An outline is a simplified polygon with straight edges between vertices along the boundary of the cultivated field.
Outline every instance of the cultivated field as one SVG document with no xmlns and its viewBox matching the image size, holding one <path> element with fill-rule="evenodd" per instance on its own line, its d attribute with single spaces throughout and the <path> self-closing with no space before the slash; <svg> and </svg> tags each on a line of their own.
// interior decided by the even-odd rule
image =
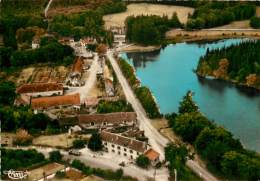
<svg viewBox="0 0 260 181">
<path fill-rule="evenodd" d="M 125 20 L 128 16 L 135 15 L 157 15 L 161 16 L 166 15 L 170 18 L 174 12 L 176 12 L 178 16 L 178 17 L 182 23 L 186 23 L 187 22 L 188 14 L 192 14 L 194 10 L 193 8 L 179 6 L 151 4 L 144 3 L 140 3 L 138 4 L 131 4 L 127 6 L 127 11 L 122 13 L 113 14 L 104 16 L 103 18 L 105 22 L 105 27 L 108 28 L 112 26 L 123 27 L 124 25 Z"/>
<path fill-rule="evenodd" d="M 16 78 L 16 80 L 14 79 L 14 82 L 16 82 L 16 85 L 19 86 L 23 84 L 30 83 L 51 83 L 49 82 L 56 83 L 63 83 L 65 80 L 70 70 L 70 67 L 59 66 L 55 67 L 42 66 L 38 67 L 30 67 L 22 69 L 22 70 Z M 11 77 L 10 77 L 10 80 L 13 80 Z"/>
</svg>

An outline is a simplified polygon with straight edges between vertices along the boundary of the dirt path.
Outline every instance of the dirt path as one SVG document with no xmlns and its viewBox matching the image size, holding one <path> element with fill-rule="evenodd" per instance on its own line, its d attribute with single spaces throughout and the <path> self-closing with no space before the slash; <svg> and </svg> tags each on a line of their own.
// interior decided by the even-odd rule
<svg viewBox="0 0 260 181">
<path fill-rule="evenodd" d="M 157 15 L 161 16 L 166 15 L 170 18 L 174 12 L 176 12 L 178 16 L 178 17 L 182 23 L 186 23 L 188 18 L 188 13 L 192 14 L 194 10 L 195 9 L 187 7 L 179 6 L 165 5 L 151 4 L 143 3 L 139 3 L 137 4 L 131 4 L 127 6 L 127 11 L 122 13 L 118 13 L 104 16 L 103 18 L 105 22 L 105 27 L 108 28 L 112 26 L 116 26 L 123 27 L 124 25 L 125 20 L 128 16 L 135 15 Z"/>
</svg>

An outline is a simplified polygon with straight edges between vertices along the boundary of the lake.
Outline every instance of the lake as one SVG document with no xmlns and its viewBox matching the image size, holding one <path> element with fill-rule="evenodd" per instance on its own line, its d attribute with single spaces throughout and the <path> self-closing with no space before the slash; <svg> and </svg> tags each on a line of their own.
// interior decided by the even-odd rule
<svg viewBox="0 0 260 181">
<path fill-rule="evenodd" d="M 207 48 L 212 49 L 219 48 L 244 41 L 249 41 L 246 39 L 228 39 L 210 43 L 183 43 L 171 44 L 160 50 L 154 52 L 138 53 L 122 53 L 121 56 L 134 66 L 137 75 L 143 85 L 149 87 L 156 99 L 162 113 L 178 112 L 179 103 L 188 90 L 190 90 L 195 93 L 194 98 L 200 109 L 207 117 L 217 123 L 217 125 L 221 125 L 231 131 L 235 137 L 240 139 L 242 143 L 246 148 L 260 152 L 260 93 L 251 89 L 238 87 L 229 82 L 199 78 L 193 71 L 197 66 L 200 57 L 206 53 Z"/>
</svg>

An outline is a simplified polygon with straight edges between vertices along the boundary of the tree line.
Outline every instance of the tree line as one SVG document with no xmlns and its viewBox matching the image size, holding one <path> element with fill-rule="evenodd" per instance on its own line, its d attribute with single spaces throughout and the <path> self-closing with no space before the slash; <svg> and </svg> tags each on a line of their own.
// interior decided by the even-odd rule
<svg viewBox="0 0 260 181">
<path fill-rule="evenodd" d="M 260 27 L 260 17 L 254 16 L 250 19 L 250 26 L 254 28 L 259 29 Z"/>
<path fill-rule="evenodd" d="M 240 83 L 244 83 L 249 86 L 256 87 L 260 88 L 260 41 L 255 41 L 249 40 L 251 41 L 245 41 L 238 44 L 227 47 L 219 48 L 221 49 L 207 50 L 205 55 L 201 57 L 197 69 L 197 73 L 203 76 L 207 75 L 211 75 L 221 79 L 234 80 Z"/>
<path fill-rule="evenodd" d="M 185 28 L 188 30 L 196 29 L 209 28 L 224 25 L 236 20 L 241 20 L 248 19 L 255 15 L 256 11 L 256 7 L 254 3 L 250 3 L 230 2 L 221 2 L 213 1 L 209 2 L 203 1 L 202 2 L 198 2 L 197 6 L 194 11 L 193 15 L 190 15 L 187 23 Z"/>
<path fill-rule="evenodd" d="M 192 93 L 188 92 L 180 103 L 179 110 L 178 114 L 174 113 L 166 116 L 169 122 L 170 127 L 172 127 L 173 131 L 182 137 L 184 141 L 191 143 L 202 158 L 206 160 L 210 168 L 214 168 L 227 177 L 233 179 L 252 180 L 258 180 L 260 177 L 260 155 L 254 152 L 244 149 L 241 143 L 238 139 L 233 138 L 233 135 L 222 127 L 216 125 L 206 117 L 200 112 L 198 107 L 192 98 Z"/>
<path fill-rule="evenodd" d="M 136 77 L 134 69 L 131 65 L 126 62 L 126 60 L 120 58 L 118 61 L 117 61 L 122 71 L 128 82 L 134 91 L 135 94 L 141 103 L 145 110 L 149 118 L 157 118 L 161 117 L 161 115 L 159 109 L 149 88 L 142 86 L 138 85 L 140 84 L 140 82 Z"/>
<path fill-rule="evenodd" d="M 97 108 L 97 112 L 100 113 L 104 113 L 121 112 L 132 112 L 133 110 L 132 106 L 127 101 L 122 99 L 123 100 L 113 101 L 107 101 L 103 100 L 99 101 Z"/>
<path fill-rule="evenodd" d="M 127 32 L 126 31 L 126 36 L 127 40 L 131 42 L 135 42 L 144 45 L 149 45 L 160 44 L 164 40 L 166 31 L 170 30 L 170 28 L 177 28 L 182 27 L 182 25 L 179 20 L 176 13 L 174 13 L 170 19 L 167 15 L 162 17 L 154 15 L 148 16 L 141 15 L 139 16 L 129 16 L 125 21 Z"/>
</svg>

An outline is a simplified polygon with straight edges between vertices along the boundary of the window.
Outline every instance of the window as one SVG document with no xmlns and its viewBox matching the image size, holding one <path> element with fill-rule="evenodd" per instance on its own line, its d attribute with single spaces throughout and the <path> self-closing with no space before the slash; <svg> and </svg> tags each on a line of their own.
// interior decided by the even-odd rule
<svg viewBox="0 0 260 181">
<path fill-rule="evenodd" d="M 104 142 L 104 145 L 107 145 L 107 142 Z"/>
<path fill-rule="evenodd" d="M 119 156 L 121 154 L 119 150 L 118 153 Z"/>
<path fill-rule="evenodd" d="M 127 151 L 126 147 L 125 149 L 124 147 L 124 151 Z"/>
<path fill-rule="evenodd" d="M 137 155 L 139 155 L 139 152 L 137 152 Z"/>
<path fill-rule="evenodd" d="M 120 146 L 118 146 L 117 149 L 120 149 Z"/>
<path fill-rule="evenodd" d="M 112 152 L 115 152 L 114 148 L 113 150 L 112 148 Z"/>
<path fill-rule="evenodd" d="M 113 149 L 115 146 L 113 143 L 112 145 Z"/>
<path fill-rule="evenodd" d="M 106 126 L 107 124 L 107 122 L 104 122 L 103 125 Z"/>
<path fill-rule="evenodd" d="M 125 154 L 124 152 L 124 156 L 127 156 L 126 152 Z"/>
<path fill-rule="evenodd" d="M 133 159 L 133 156 L 131 154 L 131 159 Z"/>
<path fill-rule="evenodd" d="M 133 150 L 130 150 L 130 153 L 133 153 Z"/>
<path fill-rule="evenodd" d="M 94 122 L 89 123 L 92 125 L 90 126 L 94 126 Z"/>
</svg>

